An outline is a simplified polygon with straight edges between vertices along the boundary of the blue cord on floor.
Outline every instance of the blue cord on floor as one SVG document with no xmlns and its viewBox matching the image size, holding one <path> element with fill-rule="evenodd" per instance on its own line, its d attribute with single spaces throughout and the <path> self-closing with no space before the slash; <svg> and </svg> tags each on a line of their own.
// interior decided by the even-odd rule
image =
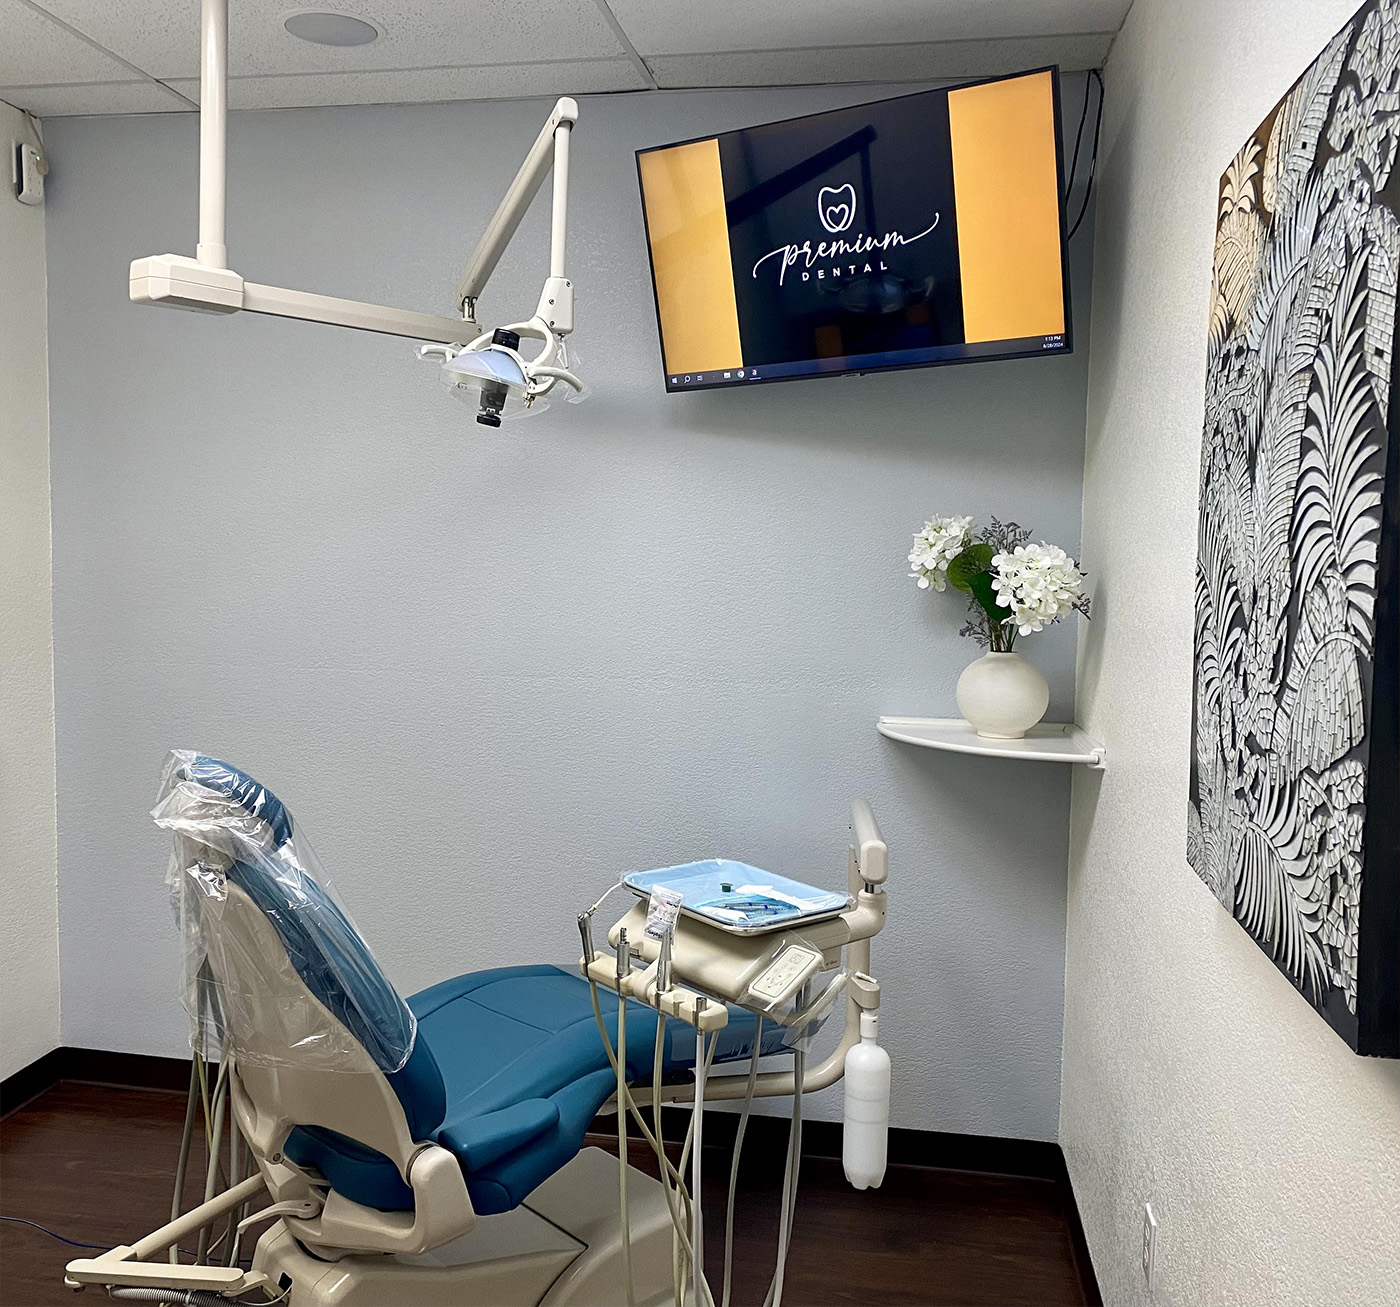
<svg viewBox="0 0 1400 1307">
<path fill-rule="evenodd" d="M 106 1251 L 108 1245 L 99 1245 L 81 1242 L 69 1239 L 31 1220 L 24 1218 L 0 1215 L 0 1220 L 29 1226 L 58 1241 L 77 1248 L 86 1249 L 95 1249 L 101 1251 Z"/>
<path fill-rule="evenodd" d="M 4 1215 L 0 1215 L 0 1221 L 22 1224 L 31 1227 L 52 1238 L 67 1245 L 77 1248 L 90 1250 L 107 1251 L 111 1245 L 101 1245 L 82 1242 L 69 1239 L 34 1221 L 26 1218 Z M 182 1248 L 177 1250 L 188 1256 L 196 1256 L 191 1251 Z M 251 1262 L 240 1262 L 240 1265 L 251 1265 Z"/>
</svg>

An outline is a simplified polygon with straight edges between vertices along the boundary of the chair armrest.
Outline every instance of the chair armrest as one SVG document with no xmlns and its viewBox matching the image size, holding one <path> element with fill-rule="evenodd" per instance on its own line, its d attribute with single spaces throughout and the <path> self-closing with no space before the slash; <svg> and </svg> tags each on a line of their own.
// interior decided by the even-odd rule
<svg viewBox="0 0 1400 1307">
<path fill-rule="evenodd" d="M 438 1142 L 456 1155 L 467 1172 L 478 1171 L 528 1143 L 554 1127 L 560 1120 L 559 1108 L 551 1099 L 531 1098 L 495 1111 L 479 1115 L 465 1114 L 459 1119 L 450 1114 L 437 1133 Z"/>
</svg>

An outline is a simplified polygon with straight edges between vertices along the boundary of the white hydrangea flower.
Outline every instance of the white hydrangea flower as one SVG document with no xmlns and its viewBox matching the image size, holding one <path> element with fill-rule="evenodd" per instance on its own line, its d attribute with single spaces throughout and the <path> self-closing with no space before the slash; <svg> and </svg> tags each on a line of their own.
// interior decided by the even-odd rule
<svg viewBox="0 0 1400 1307">
<path fill-rule="evenodd" d="M 1037 632 L 1072 611 L 1083 599 L 1083 576 L 1074 560 L 1060 547 L 1043 543 L 1018 546 L 1011 554 L 999 553 L 992 558 L 993 586 L 999 604 L 1012 610 L 1008 621 L 1014 622 L 1020 635 Z"/>
<path fill-rule="evenodd" d="M 973 519 L 969 516 L 936 516 L 927 522 L 922 530 L 914 536 L 914 547 L 907 557 L 913 569 L 909 574 L 922 589 L 932 588 L 940 592 L 946 589 L 948 563 L 970 544 Z"/>
</svg>

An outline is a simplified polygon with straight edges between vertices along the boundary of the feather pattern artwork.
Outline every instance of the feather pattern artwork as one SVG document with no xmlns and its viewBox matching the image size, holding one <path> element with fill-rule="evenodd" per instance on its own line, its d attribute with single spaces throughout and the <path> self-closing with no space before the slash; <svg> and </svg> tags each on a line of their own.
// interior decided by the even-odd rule
<svg viewBox="0 0 1400 1307">
<path fill-rule="evenodd" d="M 1400 0 L 1370 0 L 1332 41 L 1230 163 L 1222 177 L 1211 298 L 1196 586 L 1193 746 L 1187 834 L 1187 860 L 1212 892 L 1308 1000 L 1342 1033 L 1356 1019 L 1371 694 L 1400 251 L 1395 164 L 1400 138 Z"/>
</svg>

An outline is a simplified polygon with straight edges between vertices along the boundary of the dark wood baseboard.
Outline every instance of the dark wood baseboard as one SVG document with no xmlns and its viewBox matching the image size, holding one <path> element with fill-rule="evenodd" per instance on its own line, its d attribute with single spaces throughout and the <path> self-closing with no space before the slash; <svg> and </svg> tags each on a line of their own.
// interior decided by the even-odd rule
<svg viewBox="0 0 1400 1307">
<path fill-rule="evenodd" d="M 892 1127 L 889 1131 L 888 1154 L 891 1164 L 1050 1180 L 1057 1180 L 1065 1167 L 1060 1147 L 1054 1142 L 971 1135 Z M 836 1121 L 808 1120 L 803 1122 L 802 1149 L 804 1157 L 841 1158 L 843 1127 Z M 786 1147 L 787 1121 L 785 1117 L 751 1117 L 749 1130 L 775 1129 L 782 1148 Z M 737 1117 L 733 1126 L 726 1123 L 714 1131 L 718 1142 L 729 1148 L 737 1125 Z M 712 1132 L 707 1121 L 707 1136 Z"/>
<path fill-rule="evenodd" d="M 890 1166 L 928 1168 L 1040 1180 L 1054 1184 L 1061 1195 L 1069 1221 L 1073 1256 L 1087 1302 L 1102 1303 L 1062 1150 L 1054 1142 L 890 1128 L 888 1154 Z M 61 1046 L 0 1082 L 0 1118 L 20 1109 L 62 1081 L 147 1090 L 184 1092 L 189 1084 L 190 1060 Z M 753 1114 L 745 1138 L 745 1154 L 779 1167 L 787 1146 L 788 1118 Z M 803 1125 L 802 1158 L 840 1159 L 842 1148 L 842 1128 L 839 1122 L 807 1121 Z M 705 1147 L 731 1151 L 738 1124 L 737 1112 L 717 1111 L 706 1114 Z M 662 1126 L 668 1140 L 683 1137 L 690 1112 L 682 1107 L 663 1108 Z M 595 1119 L 589 1133 L 616 1138 L 615 1117 Z"/>
<path fill-rule="evenodd" d="M 61 1081 L 98 1084 L 126 1088 L 185 1091 L 189 1084 L 190 1062 L 184 1059 L 61 1046 L 0 1083 L 0 1115 L 10 1113 Z M 893 1128 L 889 1132 L 889 1158 L 892 1164 L 1049 1180 L 1067 1179 L 1060 1146 L 1052 1142 Z M 760 1155 L 787 1150 L 787 1117 L 753 1114 L 750 1119 L 745 1147 Z M 842 1150 L 842 1128 L 839 1122 L 809 1120 L 803 1123 L 803 1157 L 840 1158 Z M 706 1145 L 730 1151 L 737 1130 L 738 1111 L 715 1111 L 707 1114 Z M 668 1138 L 675 1139 L 684 1134 L 689 1117 L 688 1108 L 664 1107 L 663 1127 Z M 613 1116 L 597 1118 L 589 1133 L 612 1135 L 616 1132 Z"/>
<path fill-rule="evenodd" d="M 896 1128 L 889 1129 L 888 1157 L 891 1164 L 1055 1181 L 1067 1178 L 1063 1156 L 1058 1144 L 1051 1142 Z M 787 1146 L 788 1117 L 755 1114 L 751 1116 L 744 1147 L 767 1159 L 771 1152 L 780 1165 Z M 838 1121 L 806 1120 L 803 1125 L 802 1156 L 838 1159 L 842 1156 L 842 1126 Z M 737 1103 L 707 1113 L 705 1145 L 730 1152 L 738 1126 Z M 661 1121 L 666 1138 L 677 1141 L 685 1134 L 690 1110 L 678 1107 L 664 1107 Z M 610 1115 L 597 1118 L 589 1132 L 615 1137 L 615 1118 Z M 650 1122 L 650 1108 L 642 1106 L 642 1117 Z"/>
<path fill-rule="evenodd" d="M 61 1079 L 65 1049 L 55 1048 L 0 1082 L 0 1119 L 28 1103 L 46 1091 Z"/>
<path fill-rule="evenodd" d="M 9 1115 L 60 1082 L 92 1083 L 124 1088 L 186 1091 L 189 1082 L 191 1063 L 186 1059 L 69 1047 L 59 1047 L 0 1082 L 0 1118 Z"/>
</svg>

